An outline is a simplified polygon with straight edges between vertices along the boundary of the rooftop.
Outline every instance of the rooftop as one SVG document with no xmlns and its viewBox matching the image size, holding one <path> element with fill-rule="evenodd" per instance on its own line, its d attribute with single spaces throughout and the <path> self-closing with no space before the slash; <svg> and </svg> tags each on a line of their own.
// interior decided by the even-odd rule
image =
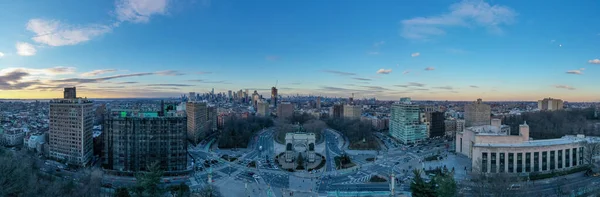
<svg viewBox="0 0 600 197">
<path fill-rule="evenodd" d="M 600 137 L 593 136 L 589 136 L 585 137 L 584 135 L 572 136 L 574 135 L 569 135 L 559 138 L 555 139 L 537 140 L 524 141 L 520 143 L 478 143 L 473 146 L 480 147 L 531 147 L 546 146 L 550 146 L 568 144 L 584 142 L 591 142 L 600 143 Z"/>
<path fill-rule="evenodd" d="M 464 129 L 473 131 L 477 135 L 496 135 L 500 136 L 509 135 L 506 131 L 507 130 L 503 131 L 503 129 L 509 129 L 510 127 L 506 125 L 502 125 L 499 127 L 494 126 L 490 125 L 481 125 L 483 126 L 478 126 L 468 127 Z"/>
</svg>

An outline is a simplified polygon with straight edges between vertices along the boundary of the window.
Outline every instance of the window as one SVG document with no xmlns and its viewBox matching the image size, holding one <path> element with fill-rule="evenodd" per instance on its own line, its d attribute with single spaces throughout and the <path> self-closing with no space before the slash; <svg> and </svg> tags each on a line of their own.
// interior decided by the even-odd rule
<svg viewBox="0 0 600 197">
<path fill-rule="evenodd" d="M 534 152 L 534 172 L 538 172 L 539 170 L 539 152 Z"/>
<path fill-rule="evenodd" d="M 491 153 L 491 171 L 492 173 L 496 173 L 497 171 L 496 155 L 496 153 Z"/>
<path fill-rule="evenodd" d="M 562 164 L 563 160 L 563 150 L 559 150 L 557 151 L 558 153 L 558 167 L 556 168 L 560 169 L 563 168 L 563 162 Z"/>
<path fill-rule="evenodd" d="M 570 149 L 565 149 L 565 167 L 568 167 L 566 168 L 570 167 Z"/>
<path fill-rule="evenodd" d="M 482 159 L 481 168 L 481 172 L 485 172 L 483 173 L 487 172 L 487 162 L 488 160 L 487 155 L 488 157 L 487 153 L 483 152 L 485 153 L 482 153 Z"/>
<path fill-rule="evenodd" d="M 572 158 L 573 162 L 573 166 L 572 164 L 573 167 L 576 166 L 577 166 L 577 148 L 573 148 L 572 150 L 573 160 Z"/>
<path fill-rule="evenodd" d="M 583 158 L 584 160 L 583 155 L 584 147 L 580 147 L 579 150 L 579 164 L 582 165 L 584 163 Z"/>
<path fill-rule="evenodd" d="M 514 171 L 514 153 L 508 153 L 508 171 L 509 173 L 513 173 Z"/>
<path fill-rule="evenodd" d="M 461 137 L 460 140 L 460 152 L 464 152 L 462 150 L 463 146 L 463 142 Z"/>
<path fill-rule="evenodd" d="M 499 172 L 504 172 L 505 170 L 505 153 L 499 153 L 500 164 L 499 167 Z"/>
<path fill-rule="evenodd" d="M 526 172 L 531 172 L 531 153 L 527 152 L 529 153 L 526 153 L 525 164 L 526 162 L 525 166 L 526 164 L 525 168 Z"/>
<path fill-rule="evenodd" d="M 522 153 L 517 153 L 517 172 L 520 173 L 523 171 L 522 164 Z"/>
<path fill-rule="evenodd" d="M 554 170 L 555 168 L 555 151 L 550 151 L 550 170 Z"/>
<path fill-rule="evenodd" d="M 547 158 L 547 151 L 543 151 L 542 154 L 542 171 L 544 171 L 548 170 L 548 166 L 546 165 L 548 165 Z"/>
</svg>

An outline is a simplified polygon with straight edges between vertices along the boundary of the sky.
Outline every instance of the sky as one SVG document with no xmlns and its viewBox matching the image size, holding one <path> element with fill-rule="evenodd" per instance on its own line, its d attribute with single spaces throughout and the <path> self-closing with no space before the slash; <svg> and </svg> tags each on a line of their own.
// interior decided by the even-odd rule
<svg viewBox="0 0 600 197">
<path fill-rule="evenodd" d="M 397 100 L 401 97 L 411 97 L 415 100 L 474 100 L 478 98 L 499 101 L 527 100 L 532 101 L 550 97 L 571 101 L 600 101 L 600 11 L 600 1 L 580 1 L 576 4 L 560 0 L 535 1 L 507 0 L 482 1 L 476 0 L 453 1 L 415 0 L 392 1 L 382 0 L 281 1 L 271 0 L 114 0 L 92 1 L 69 0 L 53 1 L 8 1 L 0 1 L 0 99 L 60 98 L 64 87 L 77 86 L 78 96 L 94 98 L 177 97 L 188 92 L 207 92 L 214 88 L 216 92 L 245 89 L 267 95 L 272 86 L 276 86 L 282 95 L 312 95 L 348 97 L 354 92 L 355 98 L 376 98 L 382 100 Z"/>
</svg>

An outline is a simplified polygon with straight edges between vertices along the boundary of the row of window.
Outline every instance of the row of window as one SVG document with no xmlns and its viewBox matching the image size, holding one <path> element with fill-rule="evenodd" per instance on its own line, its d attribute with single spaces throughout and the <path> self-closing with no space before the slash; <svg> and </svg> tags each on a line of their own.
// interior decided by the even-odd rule
<svg viewBox="0 0 600 197">
<path fill-rule="evenodd" d="M 583 164 L 583 154 L 584 148 L 580 146 L 579 150 L 576 148 L 560 150 L 544 151 L 541 152 L 511 153 L 482 152 L 481 159 L 481 172 L 501 173 L 505 172 L 512 173 L 535 172 L 559 169 L 572 167 Z M 491 164 L 488 165 L 488 158 Z M 541 166 L 540 163 L 540 156 L 541 158 Z M 516 159 L 516 165 L 514 164 Z"/>
</svg>

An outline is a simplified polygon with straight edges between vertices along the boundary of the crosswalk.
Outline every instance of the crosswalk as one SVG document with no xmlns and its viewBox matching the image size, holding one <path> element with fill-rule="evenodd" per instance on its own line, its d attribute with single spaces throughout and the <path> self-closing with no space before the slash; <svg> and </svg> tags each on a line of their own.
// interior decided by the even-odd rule
<svg viewBox="0 0 600 197">
<path fill-rule="evenodd" d="M 371 175 L 367 175 L 357 178 L 352 178 L 350 179 L 352 180 L 341 183 L 342 184 L 356 184 L 365 183 L 369 181 L 371 177 Z"/>
</svg>

